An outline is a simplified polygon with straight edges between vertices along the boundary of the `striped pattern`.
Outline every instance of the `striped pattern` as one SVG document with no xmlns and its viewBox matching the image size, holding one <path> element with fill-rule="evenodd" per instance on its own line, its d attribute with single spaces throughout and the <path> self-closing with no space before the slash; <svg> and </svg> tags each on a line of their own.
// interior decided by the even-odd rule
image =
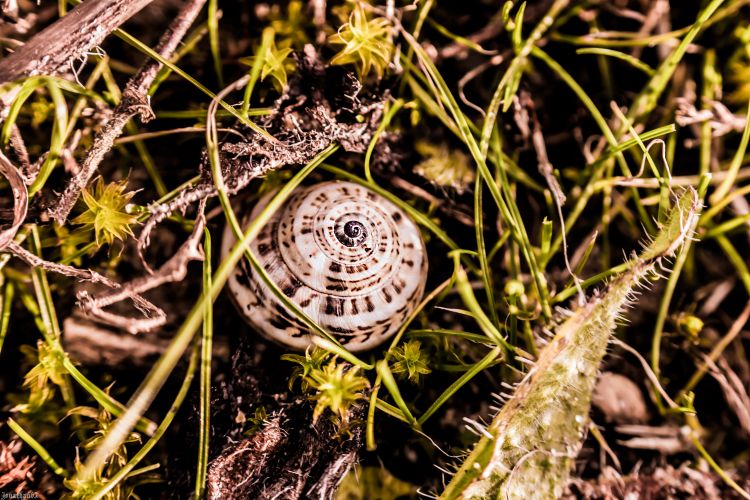
<svg viewBox="0 0 750 500">
<path fill-rule="evenodd" d="M 394 334 L 422 298 L 427 274 L 426 251 L 418 227 L 394 204 L 366 188 L 350 182 L 326 182 L 296 190 L 285 205 L 261 231 L 251 247 L 273 282 L 309 316 L 350 350 L 357 351 L 373 348 Z M 229 279 L 229 288 L 240 310 L 249 323 L 269 339 L 296 349 L 304 349 L 310 344 L 309 331 L 270 291 L 244 258 Z M 267 195 L 241 223 L 246 226 L 266 205 L 272 195 Z M 222 254 L 226 255 L 236 241 L 228 227 L 223 236 Z"/>
</svg>

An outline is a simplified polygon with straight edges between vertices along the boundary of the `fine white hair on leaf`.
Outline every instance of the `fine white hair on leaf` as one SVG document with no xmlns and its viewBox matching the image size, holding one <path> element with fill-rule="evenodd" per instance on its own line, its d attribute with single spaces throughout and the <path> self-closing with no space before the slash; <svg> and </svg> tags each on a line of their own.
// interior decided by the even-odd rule
<svg viewBox="0 0 750 500">
<path fill-rule="evenodd" d="M 689 233 L 683 226 L 685 220 L 695 220 L 697 193 L 688 188 L 683 192 L 660 228 L 660 233 L 647 239 L 649 243 L 640 255 L 634 253 L 624 254 L 625 270 L 607 279 L 605 287 L 591 295 L 585 305 L 572 312 L 559 309 L 559 317 L 566 317 L 554 329 L 554 339 L 543 347 L 531 369 L 516 388 L 504 382 L 502 388 L 514 389 L 508 403 L 496 415 L 491 425 L 481 429 L 493 437 L 488 437 L 475 426 L 471 430 L 483 436 L 444 492 L 444 498 L 501 498 L 510 494 L 520 497 L 556 496 L 561 493 L 582 443 L 593 391 L 603 358 L 610 351 L 616 325 L 628 322 L 631 317 L 624 312 L 633 307 L 642 290 L 648 290 L 655 280 L 669 274 L 667 257 L 685 241 Z M 520 363 L 532 363 L 524 356 L 515 356 Z M 500 400 L 508 396 L 499 393 Z M 547 334 L 543 330 L 536 336 Z"/>
</svg>

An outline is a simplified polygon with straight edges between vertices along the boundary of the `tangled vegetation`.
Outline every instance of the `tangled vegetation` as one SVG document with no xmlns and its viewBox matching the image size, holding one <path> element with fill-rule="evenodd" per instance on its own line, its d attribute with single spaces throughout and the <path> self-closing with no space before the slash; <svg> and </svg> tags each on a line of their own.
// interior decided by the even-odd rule
<svg viewBox="0 0 750 500">
<path fill-rule="evenodd" d="M 750 326 L 750 165 L 750 0 L 548 0 L 536 2 L 335 1 L 231 2 L 216 0 L 113 0 L 120 8 L 99 9 L 92 0 L 51 3 L 5 0 L 0 9 L 0 490 L 49 498 L 406 498 L 420 495 L 444 498 L 750 497 Z M 335 178 L 363 185 L 397 206 L 418 224 L 427 245 L 430 270 L 425 295 L 394 336 L 376 350 L 352 353 L 273 285 L 249 246 L 296 187 Z M 291 352 L 256 335 L 236 311 L 223 286 L 237 265 L 250 265 L 316 340 L 305 352 Z M 238 221 L 265 196 L 269 202 L 246 227 Z M 226 227 L 240 242 L 221 255 L 221 235 Z"/>
</svg>

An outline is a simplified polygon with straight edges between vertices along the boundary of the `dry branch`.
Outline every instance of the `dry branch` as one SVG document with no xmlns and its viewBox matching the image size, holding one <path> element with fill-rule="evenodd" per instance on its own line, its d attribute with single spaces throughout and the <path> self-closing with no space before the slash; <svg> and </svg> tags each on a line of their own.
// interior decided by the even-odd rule
<svg viewBox="0 0 750 500">
<path fill-rule="evenodd" d="M 289 499 L 332 499 L 337 486 L 355 462 L 361 443 L 364 429 L 361 425 L 350 428 L 348 439 L 341 435 L 333 423 L 323 418 L 310 425 L 310 404 L 303 400 L 299 400 L 268 419 L 260 430 L 250 436 L 228 446 L 210 463 L 207 480 L 208 499 L 282 498 Z M 363 418 L 363 407 L 355 406 L 349 412 L 352 419 Z"/>
<path fill-rule="evenodd" d="M 79 269 L 74 267 L 47 261 L 28 251 L 16 243 L 11 241 L 4 250 L 12 254 L 32 267 L 42 268 L 46 271 L 64 275 L 73 278 L 94 283 L 102 284 L 116 291 L 115 295 L 121 298 L 117 301 L 110 302 L 106 305 L 126 299 L 131 299 L 136 308 L 144 314 L 145 318 L 127 318 L 106 313 L 107 317 L 116 316 L 120 321 L 120 325 L 128 325 L 130 330 L 144 324 L 157 326 L 165 322 L 165 314 L 161 309 L 142 297 L 139 293 L 151 288 L 142 287 L 135 291 L 131 288 L 124 288 L 118 283 L 92 270 L 86 269 Z M 84 292 L 80 292 L 78 296 L 79 301 L 88 304 L 92 301 Z M 83 304 L 81 307 L 86 310 Z"/>
<path fill-rule="evenodd" d="M 72 316 L 65 319 L 63 325 L 64 332 L 63 339 L 65 350 L 78 363 L 88 366 L 127 366 L 150 367 L 165 350 L 169 340 L 154 335 L 142 336 L 137 336 L 97 325 L 83 318 Z"/>
<path fill-rule="evenodd" d="M 29 76 L 42 75 L 53 75 L 64 71 L 69 68 L 70 63 L 101 43 L 110 33 L 152 1 L 150 0 L 87 0 L 74 8 L 66 15 L 40 32 L 15 52 L 0 62 L 0 85 Z"/>
<path fill-rule="evenodd" d="M 97 135 L 77 175 L 71 180 L 59 201 L 50 212 L 50 216 L 60 224 L 64 223 L 81 193 L 97 170 L 104 157 L 111 149 L 115 140 L 119 137 L 128 121 L 134 116 L 139 114 L 143 122 L 149 121 L 153 116 L 148 100 L 148 90 L 162 64 L 154 60 L 148 60 L 130 80 L 123 92 L 122 97 L 111 118 Z M 156 51 L 165 59 L 169 59 L 198 15 L 206 0 L 191 0 L 183 8 L 162 36 Z"/>
<path fill-rule="evenodd" d="M 279 141 L 254 140 L 234 143 L 226 142 L 219 145 L 219 158 L 222 178 L 217 180 L 230 196 L 237 194 L 253 180 L 286 165 L 303 165 L 332 144 L 338 144 L 346 151 L 364 153 L 382 116 L 383 100 L 378 100 L 363 104 L 358 97 L 361 87 L 357 80 L 351 80 L 342 92 L 353 104 L 352 114 L 367 117 L 363 121 L 351 123 L 341 119 L 339 111 L 335 111 L 311 76 L 324 74 L 325 70 L 322 62 L 312 46 L 308 44 L 300 58 L 296 84 L 289 87 L 298 89 L 299 94 L 284 93 L 276 102 L 273 111 L 261 125 L 267 128 L 278 127 L 280 121 L 285 124 L 274 133 Z M 218 194 L 208 158 L 205 153 L 200 167 L 201 179 L 197 185 L 185 189 L 169 202 L 148 207 L 151 215 L 142 228 L 138 241 L 138 250 L 143 266 L 150 269 L 143 255 L 150 242 L 150 235 L 157 225 L 178 210 L 184 211 L 193 203 L 213 197 Z M 215 113 L 218 101 L 232 91 L 242 87 L 248 81 L 246 76 L 226 88 L 216 96 L 209 108 L 208 121 L 215 128 Z"/>
</svg>

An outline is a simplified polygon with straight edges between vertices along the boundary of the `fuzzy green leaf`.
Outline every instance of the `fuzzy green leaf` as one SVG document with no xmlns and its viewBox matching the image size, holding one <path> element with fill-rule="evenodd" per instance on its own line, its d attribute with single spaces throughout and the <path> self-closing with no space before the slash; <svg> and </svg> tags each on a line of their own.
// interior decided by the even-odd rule
<svg viewBox="0 0 750 500">
<path fill-rule="evenodd" d="M 472 498 L 547 499 L 561 496 L 571 468 L 580 449 L 586 430 L 592 394 L 602 360 L 617 320 L 625 307 L 634 300 L 633 288 L 641 281 L 653 275 L 652 271 L 662 258 L 673 254 L 692 232 L 699 206 L 697 193 L 690 187 L 679 195 L 666 222 L 648 247 L 632 263 L 629 269 L 613 280 L 603 293 L 595 295 L 569 318 L 557 327 L 551 341 L 540 354 L 534 368 L 519 385 L 512 397 L 495 417 L 478 443 L 445 490 L 441 499 Z"/>
</svg>

